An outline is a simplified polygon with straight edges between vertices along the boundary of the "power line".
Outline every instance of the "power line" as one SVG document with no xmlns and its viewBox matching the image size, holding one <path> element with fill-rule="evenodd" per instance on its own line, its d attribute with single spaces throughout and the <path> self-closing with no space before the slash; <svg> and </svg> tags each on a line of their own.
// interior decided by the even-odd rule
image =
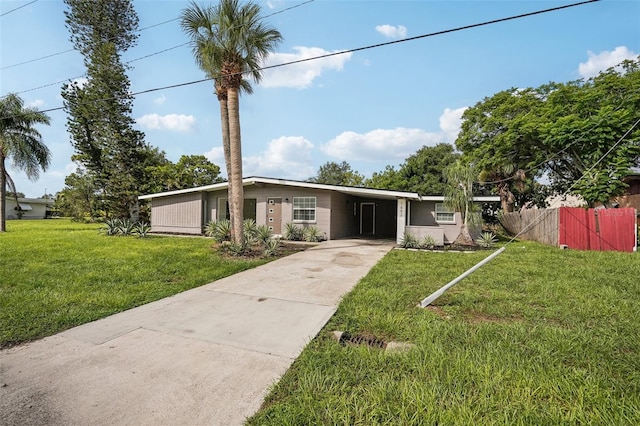
<svg viewBox="0 0 640 426">
<path fill-rule="evenodd" d="M 512 16 L 454 28 L 425 34 L 404 39 L 370 45 L 362 47 L 325 54 L 303 59 L 286 62 L 279 64 L 262 67 L 258 69 L 260 71 L 282 67 L 344 54 L 356 52 L 390 45 L 402 43 L 464 30 L 522 18 L 556 11 L 601 1 L 602 0 L 588 0 L 570 4 Z M 158 91 L 197 84 L 213 80 L 225 76 L 250 73 L 252 71 L 245 71 L 226 75 L 220 74 L 216 77 L 210 77 L 198 80 L 170 85 L 135 92 L 130 95 L 134 96 L 150 93 Z M 65 107 L 58 107 L 40 111 L 41 112 L 50 112 L 63 109 Z"/>
<path fill-rule="evenodd" d="M 0 67 L 0 70 L 8 69 L 50 58 L 74 51 L 74 49 L 69 49 L 29 60 L 18 63 L 2 67 Z M 307 0 L 307 1 L 294 5 L 262 17 L 262 19 L 286 12 L 286 11 L 297 8 L 312 2 L 316 0 Z M 169 23 L 179 20 L 181 17 L 177 17 L 141 28 L 135 31 L 135 32 L 139 33 L 145 30 L 160 26 Z M 145 58 L 169 51 L 179 47 L 187 45 L 188 43 L 175 46 L 129 61 L 129 63 Z M 19 93 L 23 93 L 27 91 L 36 90 L 34 89 L 30 89 Z M 48 87 L 48 85 L 47 85 L 38 88 Z M 33 0 L 32 2 L 39 1 L 37 0 Z M 24 5 L 20 7 L 27 6 Z"/>
<path fill-rule="evenodd" d="M 18 10 L 23 8 L 38 1 L 39 0 L 34 0 L 30 2 L 20 6 L 8 11 L 1 14 L 0 13 L 0 17 L 2 17 L 11 13 Z"/>
<path fill-rule="evenodd" d="M 128 64 L 160 54 L 182 47 L 189 45 L 191 43 L 189 42 L 174 46 L 137 58 L 124 62 Z M 33 88 L 24 90 L 16 93 L 16 94 L 20 94 L 29 92 L 60 84 L 72 80 L 86 77 L 86 73 L 82 75 L 70 78 L 64 80 L 46 84 Z M 70 49 L 65 51 L 59 52 L 43 57 L 12 65 L 0 68 L 0 70 L 38 61 L 44 59 L 73 51 L 75 49 Z M 307 1 L 285 8 L 281 10 L 264 16 L 262 19 L 276 15 L 316 1 L 314 0 L 307 0 Z M 179 18 L 175 18 L 170 20 L 165 21 L 139 29 L 138 32 L 144 30 L 178 20 Z M 5 96 L 0 96 L 0 99 Z"/>
</svg>

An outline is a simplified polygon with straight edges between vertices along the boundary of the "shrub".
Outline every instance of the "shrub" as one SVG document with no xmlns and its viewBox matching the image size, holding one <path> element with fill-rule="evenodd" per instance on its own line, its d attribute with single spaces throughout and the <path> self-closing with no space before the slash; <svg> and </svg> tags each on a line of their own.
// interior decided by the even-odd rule
<svg viewBox="0 0 640 426">
<path fill-rule="evenodd" d="M 433 249 L 436 245 L 436 241 L 434 237 L 430 235 L 426 235 L 423 239 L 419 244 L 420 248 L 431 249 Z"/>
<path fill-rule="evenodd" d="M 496 235 L 492 232 L 484 232 L 477 238 L 476 243 L 481 247 L 486 248 L 490 248 L 494 247 L 497 241 Z"/>
<path fill-rule="evenodd" d="M 150 232 L 151 228 L 151 226 L 148 222 L 140 221 L 142 222 L 137 222 L 134 227 L 133 231 L 139 238 L 143 238 L 147 236 L 148 232 Z"/>
<path fill-rule="evenodd" d="M 100 228 L 100 233 L 104 232 L 106 235 L 110 236 L 119 235 L 119 232 L 121 221 L 120 219 L 109 219 L 104 222 L 104 227 Z"/>
<path fill-rule="evenodd" d="M 256 229 L 256 238 L 260 243 L 265 244 L 271 240 L 273 236 L 272 232 L 267 225 L 259 225 Z"/>
<path fill-rule="evenodd" d="M 230 241 L 231 237 L 231 222 L 227 219 L 217 221 L 212 221 L 208 222 L 205 228 L 205 235 L 213 238 L 217 242 Z"/>
<path fill-rule="evenodd" d="M 276 239 L 270 239 L 264 242 L 264 247 L 263 256 L 268 257 L 274 256 L 277 255 L 280 242 Z"/>
<path fill-rule="evenodd" d="M 419 242 L 417 238 L 411 234 L 409 233 L 405 233 L 402 238 L 400 243 L 401 247 L 406 248 L 418 248 L 419 246 Z"/>
<path fill-rule="evenodd" d="M 285 226 L 284 239 L 292 241 L 300 241 L 303 239 L 304 235 L 303 229 L 299 226 L 293 223 L 287 223 Z"/>
<path fill-rule="evenodd" d="M 131 235 L 134 229 L 135 223 L 129 219 L 123 219 L 125 220 L 120 220 L 120 224 L 118 228 L 119 232 L 117 233 L 120 235 L 126 236 Z"/>
<path fill-rule="evenodd" d="M 315 226 L 312 226 L 304 228 L 303 233 L 303 237 L 304 241 L 309 242 L 318 242 L 322 240 L 322 235 L 319 229 Z"/>
<path fill-rule="evenodd" d="M 250 246 L 257 242 L 257 227 L 255 219 L 245 219 L 243 222 L 243 232 L 245 243 Z"/>
</svg>

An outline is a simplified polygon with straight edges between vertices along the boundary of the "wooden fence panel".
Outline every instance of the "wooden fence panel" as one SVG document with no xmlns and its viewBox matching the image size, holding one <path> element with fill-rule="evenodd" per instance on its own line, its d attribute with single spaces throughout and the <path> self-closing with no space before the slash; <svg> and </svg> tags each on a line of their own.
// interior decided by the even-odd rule
<svg viewBox="0 0 640 426">
<path fill-rule="evenodd" d="M 615 209 L 590 209 L 561 207 L 560 212 L 560 244 L 574 249 L 587 250 L 632 252 L 636 246 L 636 232 L 637 226 L 635 209 L 631 208 Z"/>
<path fill-rule="evenodd" d="M 517 237 L 524 240 L 537 241 L 541 243 L 554 246 L 558 246 L 559 221 L 558 220 L 558 209 L 533 209 L 517 212 L 500 214 L 499 219 L 501 224 L 507 231 L 513 235 L 521 234 Z"/>
</svg>

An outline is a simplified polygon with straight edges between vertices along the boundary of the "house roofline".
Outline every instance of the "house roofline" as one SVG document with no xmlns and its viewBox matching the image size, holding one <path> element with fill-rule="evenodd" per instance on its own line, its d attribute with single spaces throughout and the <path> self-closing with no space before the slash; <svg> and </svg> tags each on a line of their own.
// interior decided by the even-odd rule
<svg viewBox="0 0 640 426">
<path fill-rule="evenodd" d="M 275 178 L 257 177 L 248 177 L 243 179 L 243 186 L 266 184 L 271 184 L 313 189 L 330 190 L 352 195 L 394 198 L 402 198 L 420 201 L 420 197 L 418 193 L 378 189 L 347 186 L 331 185 Z M 211 192 L 224 189 L 228 187 L 228 182 L 224 182 L 215 184 L 193 188 L 163 192 L 159 193 L 142 195 L 138 197 L 141 200 L 199 192 Z"/>
<path fill-rule="evenodd" d="M 410 192 L 368 188 L 348 186 L 332 185 L 299 181 L 286 179 L 262 177 L 248 177 L 243 179 L 243 186 L 269 184 L 289 186 L 294 187 L 335 191 L 345 194 L 357 196 L 370 196 L 374 198 L 399 199 L 406 199 L 416 201 L 444 201 L 444 196 L 431 195 L 427 196 L 421 196 L 414 192 Z M 211 192 L 228 188 L 228 181 L 216 184 L 186 189 L 163 192 L 159 193 L 142 195 L 137 198 L 144 200 L 169 196 L 200 192 Z M 495 202 L 500 201 L 500 196 L 480 196 L 474 197 L 474 201 L 479 202 Z"/>
</svg>

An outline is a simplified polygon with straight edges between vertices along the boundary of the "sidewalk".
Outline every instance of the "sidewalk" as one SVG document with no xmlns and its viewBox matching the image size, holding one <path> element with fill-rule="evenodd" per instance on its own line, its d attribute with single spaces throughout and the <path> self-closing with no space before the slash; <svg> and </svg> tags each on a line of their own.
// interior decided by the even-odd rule
<svg viewBox="0 0 640 426">
<path fill-rule="evenodd" d="M 186 292 L 84 325 L 32 343 L 0 352 L 0 425 L 179 425 L 238 425 L 258 410 L 271 385 L 283 375 L 304 347 L 320 330 L 333 314 L 340 300 L 392 247 L 391 241 L 332 240 L 313 248 Z"/>
</svg>

